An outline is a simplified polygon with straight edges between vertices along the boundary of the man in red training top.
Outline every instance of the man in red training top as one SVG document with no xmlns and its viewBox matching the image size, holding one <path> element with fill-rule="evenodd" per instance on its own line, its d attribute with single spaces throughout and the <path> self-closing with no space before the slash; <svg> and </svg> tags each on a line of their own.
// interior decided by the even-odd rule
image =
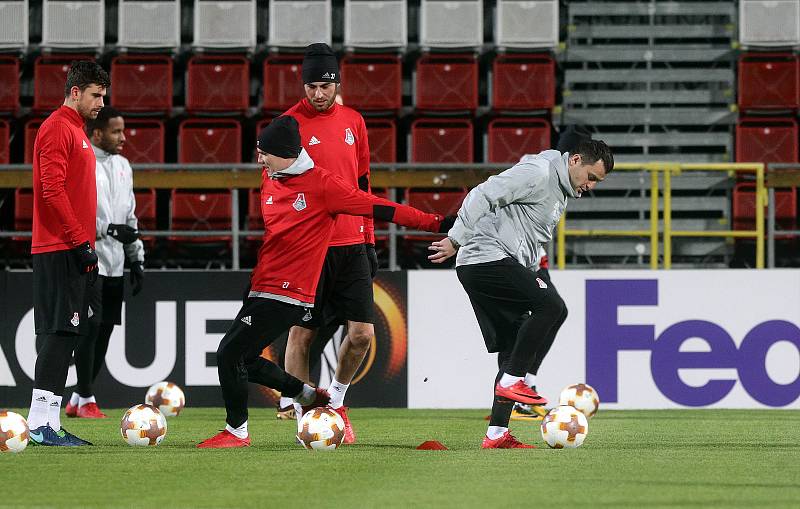
<svg viewBox="0 0 800 509">
<path fill-rule="evenodd" d="M 263 246 L 259 249 L 257 265 L 252 275 L 249 295 L 220 344 L 217 353 L 218 372 L 227 414 L 225 430 L 197 445 L 201 448 L 225 448 L 249 446 L 247 399 L 249 381 L 275 389 L 290 397 L 305 410 L 327 404 L 331 398 L 325 390 L 314 388 L 259 355 L 262 350 L 314 308 L 319 277 L 338 213 L 374 217 L 417 229 L 435 232 L 445 231 L 452 221 L 370 195 L 353 187 L 315 163 L 301 146 L 298 122 L 290 116 L 281 116 L 272 121 L 258 136 L 258 160 L 264 167 L 261 195 L 261 208 L 265 229 Z"/>
<path fill-rule="evenodd" d="M 285 363 L 287 371 L 304 380 L 309 380 L 309 354 L 319 328 L 334 316 L 346 322 L 347 335 L 342 343 L 334 376 L 329 387 L 332 408 L 338 412 L 345 422 L 345 443 L 354 443 L 355 436 L 347 414 L 347 407 L 343 406 L 345 394 L 355 374 L 365 357 L 374 336 L 373 315 L 374 304 L 372 282 L 378 269 L 372 218 L 340 215 L 336 220 L 321 273 L 316 299 L 317 304 L 299 325 L 291 329 L 287 344 Z M 369 149 L 364 119 L 358 112 L 335 101 L 339 92 L 340 75 L 337 57 L 327 44 L 317 43 L 307 46 L 302 66 L 302 78 L 306 97 L 284 113 L 295 118 L 299 124 L 302 145 L 316 163 L 342 179 L 351 188 L 369 192 Z M 301 408 L 295 405 L 298 422 L 302 416 Z"/>
<path fill-rule="evenodd" d="M 28 421 L 31 442 L 38 445 L 59 446 L 92 445 L 67 432 L 60 426 L 60 408 L 69 365 L 79 336 L 86 334 L 90 314 L 87 289 L 96 279 L 98 259 L 94 251 L 96 207 L 95 156 L 84 129 L 84 122 L 95 118 L 104 105 L 103 99 L 110 84 L 109 75 L 97 64 L 90 61 L 79 61 L 72 64 L 67 74 L 64 104 L 44 121 L 38 131 L 34 145 L 33 176 L 33 211 L 32 246 L 34 316 L 37 343 L 41 344 L 36 361 L 34 387 Z"/>
</svg>

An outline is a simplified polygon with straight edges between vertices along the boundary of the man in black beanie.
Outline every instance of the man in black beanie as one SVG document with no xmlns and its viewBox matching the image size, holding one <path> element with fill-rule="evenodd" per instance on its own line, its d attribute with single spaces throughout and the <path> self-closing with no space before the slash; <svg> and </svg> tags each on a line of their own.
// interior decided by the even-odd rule
<svg viewBox="0 0 800 509">
<path fill-rule="evenodd" d="M 198 448 L 236 448 L 249 446 L 248 417 L 248 381 L 275 389 L 292 398 L 301 408 L 300 413 L 329 402 L 328 393 L 293 376 L 259 354 L 291 326 L 302 322 L 316 307 L 317 285 L 338 214 L 374 217 L 417 229 L 434 232 L 447 231 L 455 221 L 391 202 L 351 187 L 335 175 L 316 164 L 301 146 L 297 120 L 289 116 L 281 116 L 272 121 L 259 135 L 257 147 L 259 163 L 264 167 L 261 190 L 261 209 L 266 232 L 251 279 L 250 291 L 234 321 L 221 341 L 216 355 L 219 379 L 226 410 L 226 426 L 224 430 L 199 444 Z M 298 438 L 305 442 L 309 431 L 298 430 Z"/>
<path fill-rule="evenodd" d="M 316 297 L 317 304 L 305 322 L 290 331 L 285 360 L 286 370 L 302 380 L 309 380 L 309 352 L 319 329 L 323 327 L 319 342 L 326 342 L 331 330 L 324 325 L 339 320 L 346 321 L 347 334 L 341 345 L 336 371 L 329 388 L 331 395 L 331 407 L 339 413 L 345 422 L 345 443 L 354 443 L 355 435 L 343 402 L 348 387 L 366 355 L 374 336 L 372 280 L 378 269 L 372 218 L 340 215 L 335 224 Z M 314 43 L 306 48 L 302 69 L 305 97 L 285 113 L 299 122 L 302 145 L 316 163 L 338 176 L 355 189 L 370 192 L 369 175 L 369 149 L 364 119 L 358 112 L 335 102 L 339 91 L 340 76 L 337 58 L 329 46 L 323 43 Z M 298 405 L 294 405 L 298 422 L 302 416 Z M 289 403 L 284 399 L 281 407 Z"/>
</svg>

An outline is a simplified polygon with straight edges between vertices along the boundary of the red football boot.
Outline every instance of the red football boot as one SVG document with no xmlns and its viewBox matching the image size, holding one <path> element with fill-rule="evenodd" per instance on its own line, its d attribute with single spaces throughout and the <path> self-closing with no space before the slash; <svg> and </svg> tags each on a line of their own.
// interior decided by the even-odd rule
<svg viewBox="0 0 800 509">
<path fill-rule="evenodd" d="M 302 406 L 303 415 L 312 409 L 318 407 L 326 406 L 330 401 L 330 397 L 329 393 L 325 390 L 320 388 L 315 388 L 315 398 L 313 402 L 307 405 Z"/>
<path fill-rule="evenodd" d="M 508 431 L 498 438 L 493 440 L 486 437 L 484 437 L 481 448 L 486 449 L 509 449 L 522 448 L 520 449 L 536 448 L 536 446 L 527 444 L 520 442 Z"/>
<path fill-rule="evenodd" d="M 65 413 L 67 417 L 72 418 L 78 417 L 78 407 L 77 405 L 73 405 L 69 402 L 68 402 L 65 408 Z"/>
<path fill-rule="evenodd" d="M 81 418 L 98 419 L 108 418 L 99 408 L 96 403 L 86 403 L 78 408 L 77 416 Z"/>
<path fill-rule="evenodd" d="M 344 433 L 343 444 L 352 444 L 356 442 L 356 437 L 347 413 L 349 407 L 343 406 L 333 409 L 343 420 L 345 425 L 344 429 Z"/>
<path fill-rule="evenodd" d="M 226 430 L 222 430 L 221 432 L 210 438 L 196 445 L 197 448 L 230 448 L 249 447 L 251 444 L 250 438 L 241 439 Z"/>
<path fill-rule="evenodd" d="M 507 398 L 508 399 L 522 403 L 537 405 L 547 405 L 548 401 L 542 396 L 525 384 L 523 380 L 519 380 L 509 387 L 504 387 L 497 383 L 495 387 L 495 395 Z"/>
</svg>

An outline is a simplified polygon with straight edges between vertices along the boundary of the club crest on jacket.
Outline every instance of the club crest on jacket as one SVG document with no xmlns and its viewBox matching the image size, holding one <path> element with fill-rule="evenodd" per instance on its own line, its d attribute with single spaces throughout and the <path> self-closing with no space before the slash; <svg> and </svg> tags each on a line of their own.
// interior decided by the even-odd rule
<svg viewBox="0 0 800 509">
<path fill-rule="evenodd" d="M 353 145 L 355 141 L 354 135 L 353 134 L 350 128 L 346 128 L 345 133 L 345 142 L 349 145 Z"/>
<path fill-rule="evenodd" d="M 299 193 L 296 199 L 293 204 L 293 208 L 297 211 L 301 211 L 305 209 L 307 206 L 306 200 L 304 194 L 305 193 Z"/>
</svg>

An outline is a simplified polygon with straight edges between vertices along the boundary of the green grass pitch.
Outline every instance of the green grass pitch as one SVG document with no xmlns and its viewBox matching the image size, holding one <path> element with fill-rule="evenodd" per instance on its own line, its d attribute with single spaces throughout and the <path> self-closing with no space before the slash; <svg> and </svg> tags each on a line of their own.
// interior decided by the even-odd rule
<svg viewBox="0 0 800 509">
<path fill-rule="evenodd" d="M 800 411 L 763 410 L 603 411 L 590 421 L 589 434 L 583 446 L 575 450 L 549 450 L 541 439 L 538 423 L 512 422 L 512 431 L 522 440 L 540 446 L 534 450 L 482 450 L 478 447 L 486 425 L 483 411 L 353 409 L 350 414 L 358 435 L 358 443 L 332 452 L 307 452 L 293 442 L 294 423 L 275 420 L 273 410 L 255 409 L 249 418 L 253 448 L 233 450 L 196 450 L 193 444 L 214 434 L 223 425 L 223 409 L 187 409 L 181 416 L 170 419 L 167 437 L 160 447 L 132 448 L 122 440 L 117 427 L 123 410 L 105 410 L 112 418 L 101 421 L 64 419 L 67 429 L 95 443 L 95 447 L 60 449 L 29 446 L 21 455 L 0 454 L 0 507 L 185 507 L 189 508 L 244 507 L 504 507 L 800 507 Z M 417 451 L 413 447 L 432 438 L 449 446 L 449 451 Z"/>
</svg>

